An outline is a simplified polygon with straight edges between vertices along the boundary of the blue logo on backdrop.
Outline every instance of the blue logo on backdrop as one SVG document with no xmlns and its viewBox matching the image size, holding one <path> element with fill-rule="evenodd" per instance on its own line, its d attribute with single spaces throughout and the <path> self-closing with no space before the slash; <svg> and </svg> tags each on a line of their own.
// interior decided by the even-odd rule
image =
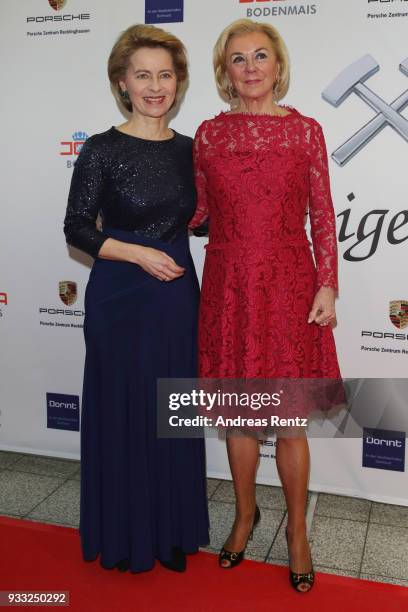
<svg viewBox="0 0 408 612">
<path fill-rule="evenodd" d="M 151 24 L 181 22 L 183 21 L 183 16 L 184 0 L 145 0 L 145 24 Z"/>
<path fill-rule="evenodd" d="M 405 471 L 405 457 L 406 433 L 397 431 L 368 428 L 364 428 L 363 433 L 363 467 L 369 467 L 388 470 L 401 471 Z"/>
<path fill-rule="evenodd" d="M 60 429 L 74 431 L 79 431 L 79 396 L 53 393 L 47 393 L 47 428 Z"/>
</svg>

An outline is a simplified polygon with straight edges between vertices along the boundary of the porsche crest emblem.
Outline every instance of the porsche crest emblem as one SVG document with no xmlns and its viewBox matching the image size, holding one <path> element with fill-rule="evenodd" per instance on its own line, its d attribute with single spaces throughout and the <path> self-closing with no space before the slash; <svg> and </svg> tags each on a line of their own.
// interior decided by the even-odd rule
<svg viewBox="0 0 408 612">
<path fill-rule="evenodd" d="M 52 8 L 56 11 L 59 11 L 63 9 L 66 4 L 67 0 L 49 0 L 49 3 L 51 7 Z"/>
<path fill-rule="evenodd" d="M 390 302 L 390 319 L 393 325 L 398 329 L 403 329 L 408 327 L 408 301 L 402 300 L 395 300 Z"/>
<path fill-rule="evenodd" d="M 65 305 L 70 306 L 76 302 L 77 296 L 77 284 L 72 281 L 60 281 L 59 284 L 59 295 L 62 301 Z"/>
</svg>

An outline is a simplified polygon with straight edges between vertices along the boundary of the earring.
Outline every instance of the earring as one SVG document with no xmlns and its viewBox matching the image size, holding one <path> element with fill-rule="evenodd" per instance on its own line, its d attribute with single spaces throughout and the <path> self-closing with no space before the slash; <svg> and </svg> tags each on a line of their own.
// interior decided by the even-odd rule
<svg viewBox="0 0 408 612">
<path fill-rule="evenodd" d="M 123 100 L 128 100 L 130 99 L 129 94 L 127 90 L 120 90 L 120 94 Z"/>
<path fill-rule="evenodd" d="M 233 98 L 237 97 L 236 96 L 236 93 L 234 87 L 231 85 L 233 84 L 229 84 L 227 88 L 227 90 L 230 102 Z"/>
</svg>

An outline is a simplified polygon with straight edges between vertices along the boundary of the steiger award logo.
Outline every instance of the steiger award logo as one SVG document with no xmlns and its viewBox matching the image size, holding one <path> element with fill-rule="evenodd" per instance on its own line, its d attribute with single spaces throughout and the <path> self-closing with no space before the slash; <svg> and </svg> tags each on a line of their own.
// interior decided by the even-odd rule
<svg viewBox="0 0 408 612">
<path fill-rule="evenodd" d="M 59 281 L 59 295 L 62 301 L 65 305 L 70 306 L 76 302 L 77 296 L 77 284 L 72 281 Z"/>
<path fill-rule="evenodd" d="M 356 95 L 371 109 L 377 113 L 372 118 L 345 142 L 332 153 L 332 158 L 339 166 L 343 166 L 385 128 L 390 127 L 408 143 L 408 120 L 400 113 L 408 104 L 408 90 L 404 90 L 399 96 L 389 103 L 383 100 L 378 93 L 370 88 L 366 83 L 380 68 L 379 64 L 371 55 L 367 54 L 345 68 L 325 89 L 322 93 L 322 98 L 337 109 L 348 97 Z M 408 57 L 399 64 L 399 70 L 408 77 Z"/>
<path fill-rule="evenodd" d="M 52 8 L 56 11 L 58 11 L 62 10 L 65 6 L 67 2 L 67 0 L 48 0 L 51 7 Z"/>
<path fill-rule="evenodd" d="M 389 308 L 389 313 L 390 319 L 393 325 L 398 329 L 403 329 L 408 327 L 408 301 L 400 300 L 390 301 Z"/>
</svg>

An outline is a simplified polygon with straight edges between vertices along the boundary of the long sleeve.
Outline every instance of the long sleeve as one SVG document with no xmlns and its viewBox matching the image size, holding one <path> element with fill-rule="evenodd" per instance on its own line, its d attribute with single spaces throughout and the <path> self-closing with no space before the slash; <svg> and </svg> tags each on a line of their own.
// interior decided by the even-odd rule
<svg viewBox="0 0 408 612">
<path fill-rule="evenodd" d="M 64 223 L 64 232 L 68 243 L 82 250 L 96 258 L 103 243 L 108 237 L 96 228 L 96 221 L 101 205 L 101 198 L 104 181 L 101 154 L 91 136 L 84 144 L 75 164 L 72 177 Z"/>
<path fill-rule="evenodd" d="M 312 241 L 317 270 L 318 288 L 325 286 L 338 290 L 337 267 L 337 246 L 335 216 L 331 194 L 326 146 L 321 126 L 316 122 L 312 122 L 310 136 L 310 176 L 309 209 Z"/>
<path fill-rule="evenodd" d="M 193 153 L 194 169 L 197 198 L 197 206 L 194 214 L 188 225 L 189 229 L 194 229 L 204 224 L 208 217 L 207 184 L 207 180 L 202 165 L 202 154 L 203 124 L 201 124 L 196 133 L 193 145 Z"/>
</svg>

